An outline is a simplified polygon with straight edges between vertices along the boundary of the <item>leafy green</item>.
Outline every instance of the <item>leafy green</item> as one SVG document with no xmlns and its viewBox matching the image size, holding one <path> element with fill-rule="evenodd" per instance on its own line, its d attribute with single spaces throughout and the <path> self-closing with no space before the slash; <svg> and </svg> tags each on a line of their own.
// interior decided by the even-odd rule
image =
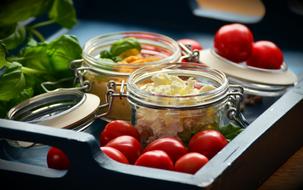
<svg viewBox="0 0 303 190">
<path fill-rule="evenodd" d="M 53 0 L 1 0 L 0 13 L 0 26 L 5 26 L 15 24 L 21 21 L 23 21 L 29 18 L 38 16 L 48 10 Z"/>
<path fill-rule="evenodd" d="M 191 137 L 195 135 L 197 132 L 202 131 L 208 129 L 212 129 L 220 131 L 224 136 L 224 137 L 230 141 L 231 140 L 236 137 L 239 133 L 241 133 L 244 129 L 239 127 L 232 123 L 227 124 L 229 125 L 221 126 L 217 126 L 219 125 L 215 123 L 206 127 L 204 126 L 196 128 L 185 128 L 183 131 L 178 133 L 178 137 L 180 137 L 185 144 L 188 144 Z"/>
<path fill-rule="evenodd" d="M 225 137 L 226 138 L 229 140 L 231 140 L 236 137 L 239 133 L 241 133 L 244 129 L 237 126 L 232 123 L 229 124 L 225 126 L 219 127 L 219 130 Z"/>
<path fill-rule="evenodd" d="M 5 65 L 6 61 L 5 57 L 6 59 L 6 52 L 5 45 L 2 43 L 0 43 L 0 69 Z M 1 77 L 1 73 L 0 71 L 0 75 Z"/>
<path fill-rule="evenodd" d="M 111 51 L 105 50 L 104 50 L 100 52 L 100 58 L 112 60 L 112 61 L 117 62 L 122 60 L 120 57 L 112 55 L 110 52 Z"/>
<path fill-rule="evenodd" d="M 5 117 L 7 115 L 8 109 L 23 101 L 33 96 L 33 89 L 31 88 L 28 88 L 24 89 L 17 95 L 12 99 L 9 101 L 0 101 L 0 117 Z"/>
<path fill-rule="evenodd" d="M 121 39 L 112 44 L 110 51 L 111 54 L 115 56 L 118 56 L 124 52 L 131 49 L 138 49 L 136 50 L 141 51 L 141 46 L 137 39 L 133 38 L 124 38 L 122 39 Z"/>
<path fill-rule="evenodd" d="M 66 74 L 70 76 L 72 75 L 69 65 L 72 60 L 80 57 L 82 50 L 80 46 L 78 41 L 72 36 L 64 35 L 60 37 L 49 43 L 45 42 L 41 43 L 37 43 L 35 44 L 32 40 L 31 43 L 33 45 L 30 45 L 21 51 L 20 57 L 23 58 L 19 61 L 26 67 L 38 70 L 42 73 L 44 73 L 52 75 L 56 74 L 55 78 L 59 77 L 58 74 Z"/>
<path fill-rule="evenodd" d="M 5 72 L 1 75 L 0 80 L 0 101 L 9 101 L 14 98 L 14 97 L 19 95 L 20 91 L 22 91 L 26 85 L 24 76 L 21 69 L 22 67 L 22 65 L 18 63 L 14 62 L 12 63 L 6 63 L 5 68 Z"/>
<path fill-rule="evenodd" d="M 70 66 L 70 62 L 81 57 L 81 48 L 78 41 L 74 36 L 64 35 L 50 42 L 46 42 L 44 37 L 37 28 L 56 23 L 64 27 L 69 28 L 76 24 L 76 13 L 71 0 L 2 0 L 0 8 L 0 117 L 5 117 L 8 110 L 12 107 L 24 100 L 43 92 L 40 84 L 45 81 L 55 81 L 73 76 Z M 44 15 L 48 15 L 48 20 L 42 20 L 41 22 L 29 23 L 33 18 Z M 10 52 L 11 49 L 14 54 Z"/>
<path fill-rule="evenodd" d="M 37 29 L 39 27 L 46 26 L 55 23 L 59 24 L 66 28 L 70 28 L 76 24 L 76 12 L 73 6 L 73 0 L 8 0 L 2 0 L 0 8 L 0 38 L 6 45 L 8 50 L 14 49 L 21 45 L 25 38 L 29 35 L 29 37 L 35 36 L 37 38 L 41 41 L 45 41 L 43 37 Z M 50 20 L 43 21 L 29 25 L 25 26 L 26 22 L 30 22 L 33 18 L 44 14 L 47 13 Z"/>
<path fill-rule="evenodd" d="M 33 84 L 33 85 L 37 91 L 41 91 L 40 85 L 41 81 L 53 81 L 58 80 L 62 78 L 67 78 L 73 76 L 73 73 L 70 68 L 70 62 L 75 59 L 80 59 L 82 50 L 76 38 L 72 36 L 68 35 L 64 35 L 49 43 L 45 42 L 41 43 L 35 43 L 31 40 L 31 45 L 23 49 L 19 57 L 20 58 L 20 62 L 24 67 L 24 71 L 26 75 L 30 76 L 32 75 L 39 76 L 39 78 L 34 80 L 39 84 Z"/>
<path fill-rule="evenodd" d="M 74 36 L 68 35 L 64 35 L 51 42 L 48 47 L 48 53 L 50 57 L 53 69 L 54 69 L 53 72 L 61 74 L 68 74 L 64 71 L 70 71 L 70 63 L 72 60 L 81 58 L 82 49 L 76 37 Z"/>
<path fill-rule="evenodd" d="M 14 32 L 15 32 L 17 24 L 15 22 L 14 24 L 2 26 L 0 26 L 0 39 L 5 38 L 10 35 Z"/>
<path fill-rule="evenodd" d="M 14 32 L 10 35 L 5 38 L 2 39 L 2 42 L 7 45 L 6 46 L 7 49 L 10 50 L 14 49 L 24 42 L 26 35 L 26 31 L 24 26 L 19 25 L 19 26 L 16 27 Z"/>
<path fill-rule="evenodd" d="M 204 130 L 213 129 L 217 130 L 218 129 L 218 125 L 217 122 L 210 123 L 206 124 L 203 122 L 197 122 L 192 125 L 192 126 L 184 128 L 183 131 L 179 132 L 178 133 L 178 137 L 187 145 L 192 137 L 193 136 L 197 133 Z"/>
<path fill-rule="evenodd" d="M 25 99 L 37 94 L 42 93 L 43 91 L 40 85 L 42 81 L 54 81 L 73 76 L 73 74 L 70 68 L 70 62 L 75 59 L 80 59 L 82 51 L 78 41 L 75 37 L 68 35 L 63 35 L 49 43 L 47 42 L 43 42 L 39 43 L 31 40 L 28 46 L 23 49 L 18 57 L 8 57 L 6 61 L 5 56 L 1 56 L 3 50 L 0 51 L 0 57 L 5 62 L 3 67 L 0 71 L 0 105 L 4 106 L 6 109 L 2 108 L 0 111 L 0 116 L 4 118 L 6 112 L 14 105 Z"/>
<path fill-rule="evenodd" d="M 112 44 L 110 50 L 104 50 L 100 52 L 100 58 L 104 58 L 113 60 L 115 62 L 121 61 L 123 59 L 119 56 L 123 53 L 129 50 L 133 49 L 137 49 L 139 53 L 141 50 L 141 46 L 139 42 L 134 38 L 124 38 L 117 41 Z"/>
<path fill-rule="evenodd" d="M 112 59 L 113 57 L 113 56 L 108 50 L 104 50 L 100 52 L 100 58 L 105 58 Z"/>
<path fill-rule="evenodd" d="M 77 22 L 76 17 L 76 13 L 74 9 L 72 0 L 54 0 L 54 2 L 51 9 L 49 13 L 49 18 L 56 21 L 58 23 L 64 27 L 68 28 L 72 28 L 76 23 Z"/>
<path fill-rule="evenodd" d="M 20 55 L 18 57 L 19 61 L 21 62 L 23 66 L 28 67 L 32 69 L 34 69 L 38 71 L 42 74 L 46 74 L 48 70 L 52 70 L 52 66 L 49 64 L 49 60 L 47 52 L 47 42 L 43 42 L 41 43 L 37 43 L 37 45 L 35 46 L 28 46 L 22 50 Z"/>
<path fill-rule="evenodd" d="M 34 92 L 32 88 L 30 87 L 26 88 L 24 88 L 19 94 L 19 95 L 14 98 L 9 102 L 13 104 L 11 105 L 15 105 L 22 101 L 31 97 L 34 95 Z"/>
</svg>

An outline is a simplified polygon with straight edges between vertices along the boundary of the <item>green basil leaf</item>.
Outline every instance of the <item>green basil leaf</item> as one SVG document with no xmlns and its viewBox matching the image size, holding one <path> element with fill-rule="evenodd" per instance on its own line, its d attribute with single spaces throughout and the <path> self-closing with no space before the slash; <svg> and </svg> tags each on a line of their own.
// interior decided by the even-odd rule
<svg viewBox="0 0 303 190">
<path fill-rule="evenodd" d="M 112 59 L 113 56 L 108 50 L 104 50 L 100 52 L 100 58 L 103 58 Z"/>
<path fill-rule="evenodd" d="M 1 39 L 5 38 L 9 36 L 16 31 L 16 27 L 17 25 L 15 22 L 14 24 L 2 26 L 0 26 L 0 39 Z"/>
<path fill-rule="evenodd" d="M 7 102 L 0 101 L 0 116 L 1 118 L 5 118 L 9 109 L 8 107 L 11 107 L 7 104 L 9 103 Z"/>
<path fill-rule="evenodd" d="M 77 21 L 76 16 L 76 12 L 73 6 L 73 1 L 71 0 L 54 0 L 53 4 L 49 13 L 49 18 L 53 20 L 54 20 L 61 25 L 66 28 L 71 28 L 75 25 Z"/>
<path fill-rule="evenodd" d="M 73 60 L 81 58 L 82 49 L 81 48 L 77 39 L 73 36 L 68 35 L 64 35 L 53 41 L 48 45 L 47 52 L 50 59 L 50 63 L 52 67 L 54 76 L 57 78 L 59 77 L 61 78 L 65 78 L 70 76 L 74 76 L 70 68 L 70 64 Z"/>
<path fill-rule="evenodd" d="M 30 87 L 28 88 L 26 88 L 21 91 L 19 96 L 18 96 L 14 99 L 12 100 L 16 101 L 12 103 L 17 104 L 26 99 L 28 99 L 32 97 L 34 92 L 33 93 L 33 89 Z"/>
<path fill-rule="evenodd" d="M 53 1 L 54 0 L 1 0 L 0 13 L 0 26 L 11 25 L 27 19 L 33 17 L 40 15 L 49 9 L 50 6 Z"/>
<path fill-rule="evenodd" d="M 6 49 L 3 43 L 0 43 L 0 68 L 2 68 L 6 63 Z"/>
<path fill-rule="evenodd" d="M 31 88 L 25 88 L 18 95 L 14 97 L 9 101 L 0 101 L 0 117 L 3 118 L 7 116 L 7 112 L 14 106 L 27 99 L 31 98 L 33 95 L 33 89 Z"/>
<path fill-rule="evenodd" d="M 24 41 L 26 37 L 26 31 L 24 26 L 19 25 L 15 28 L 16 30 L 12 34 L 3 39 L 2 40 L 2 41 L 6 46 L 7 49 L 10 50 L 14 49 L 24 42 Z"/>
<path fill-rule="evenodd" d="M 118 56 L 122 53 L 128 50 L 133 49 L 139 49 L 137 50 L 141 51 L 141 46 L 139 42 L 134 38 L 123 38 L 125 39 L 121 39 L 112 44 L 110 51 L 110 53 L 114 56 Z"/>
<path fill-rule="evenodd" d="M 237 126 L 232 123 L 229 124 L 225 126 L 219 127 L 219 130 L 225 137 L 226 138 L 230 140 L 231 140 L 237 136 L 237 135 L 243 131 L 243 128 L 241 128 Z"/>
<path fill-rule="evenodd" d="M 70 61 L 81 58 L 82 50 L 77 39 L 72 36 L 68 35 L 64 35 L 49 43 L 45 42 L 40 43 L 36 43 L 31 39 L 31 46 L 28 46 L 22 50 L 20 63 L 24 66 L 23 70 L 27 76 L 31 75 L 36 76 L 37 79 L 31 79 L 37 81 L 53 81 L 73 76 L 73 72 L 70 68 Z M 35 91 L 41 91 L 40 86 L 36 85 Z"/>
<path fill-rule="evenodd" d="M 11 104 L 9 105 L 13 105 L 12 106 L 17 104 L 23 101 L 32 97 L 34 92 L 33 93 L 33 89 L 31 87 L 28 87 L 24 88 L 20 93 L 19 91 L 19 95 L 14 97 L 9 103 Z"/>
<path fill-rule="evenodd" d="M 47 52 L 47 43 L 45 42 L 41 42 L 43 43 L 37 43 L 37 45 L 35 46 L 28 46 L 22 50 L 20 56 L 18 57 L 22 57 L 22 60 L 20 60 L 20 63 L 25 67 L 37 70 L 47 74 L 47 72 L 52 70 L 52 68 L 50 64 L 49 63 L 49 58 Z"/>
<path fill-rule="evenodd" d="M 0 77 L 0 101 L 8 101 L 12 99 L 17 96 L 19 96 L 21 90 L 22 91 L 23 90 L 26 84 L 24 76 L 21 69 L 22 67 L 22 65 L 16 62 L 12 62 L 14 63 L 7 63 L 5 66 L 5 71 Z"/>
<path fill-rule="evenodd" d="M 109 59 L 115 63 L 121 61 L 122 59 L 120 57 L 112 55 L 110 52 L 111 51 L 105 50 L 103 51 L 101 51 L 100 54 L 100 58 L 103 59 Z"/>
</svg>

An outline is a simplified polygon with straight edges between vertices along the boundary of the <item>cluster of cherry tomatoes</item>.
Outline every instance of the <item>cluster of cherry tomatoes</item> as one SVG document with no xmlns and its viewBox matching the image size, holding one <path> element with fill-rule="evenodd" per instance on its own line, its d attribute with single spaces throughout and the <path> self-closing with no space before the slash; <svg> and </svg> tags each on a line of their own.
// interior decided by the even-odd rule
<svg viewBox="0 0 303 190">
<path fill-rule="evenodd" d="M 280 69 L 283 62 L 283 53 L 277 45 L 270 41 L 260 41 L 254 42 L 253 32 L 248 28 L 244 25 L 240 24 L 229 24 L 223 26 L 216 32 L 214 42 L 214 47 L 216 52 L 220 55 L 232 61 L 237 63 L 244 62 L 250 66 L 268 69 Z"/>
<path fill-rule="evenodd" d="M 225 58 L 233 62 L 238 63 L 246 62 L 247 65 L 260 68 L 269 69 L 280 69 L 283 62 L 283 54 L 281 50 L 274 42 L 268 41 L 263 40 L 254 42 L 253 34 L 249 28 L 244 25 L 235 23 L 237 24 L 228 24 L 221 27 L 216 33 L 214 39 L 214 49 L 216 53 Z M 202 45 L 198 42 L 194 40 L 188 39 L 182 39 L 177 41 L 191 46 L 193 50 L 202 50 Z"/>
<path fill-rule="evenodd" d="M 140 136 L 136 128 L 127 122 L 119 120 L 115 120 L 107 124 L 104 129 L 100 134 L 100 149 L 110 158 L 121 163 L 163 169 L 188 173 L 193 174 L 203 166 L 227 144 L 228 142 L 220 132 L 215 130 L 206 130 L 196 133 L 191 139 L 187 147 L 178 137 L 165 137 L 157 139 L 144 147 L 140 144 Z M 68 169 L 69 161 L 66 155 L 60 150 L 54 147 L 49 150 L 47 157 L 47 163 L 50 168 L 61 169 Z"/>
</svg>

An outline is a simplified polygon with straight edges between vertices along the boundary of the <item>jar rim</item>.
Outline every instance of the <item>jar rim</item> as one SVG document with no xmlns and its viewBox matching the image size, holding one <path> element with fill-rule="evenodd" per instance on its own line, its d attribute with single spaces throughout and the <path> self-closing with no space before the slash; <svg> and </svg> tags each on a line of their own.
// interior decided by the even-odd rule
<svg viewBox="0 0 303 190">
<path fill-rule="evenodd" d="M 143 66 L 154 65 L 158 64 L 174 62 L 178 60 L 181 55 L 181 50 L 177 42 L 171 38 L 167 36 L 160 34 L 151 32 L 137 31 L 124 31 L 120 32 L 116 32 L 98 35 L 88 40 L 84 45 L 82 53 L 82 57 L 87 61 L 88 66 L 101 70 L 105 70 L 109 67 L 113 70 L 108 70 L 110 73 L 116 73 L 115 68 L 119 69 L 120 68 L 126 68 L 132 70 L 134 70 Z M 101 61 L 95 57 L 91 55 L 91 48 L 94 48 L 94 45 L 102 43 L 102 40 L 108 40 L 112 38 L 115 40 L 117 40 L 126 37 L 134 37 L 140 40 L 140 36 L 143 39 L 152 40 L 163 44 L 168 43 L 164 45 L 169 45 L 170 50 L 172 54 L 159 60 L 145 63 L 132 64 L 114 63 L 109 64 Z M 120 74 L 125 75 L 129 75 L 131 72 L 119 72 Z"/>
<path fill-rule="evenodd" d="M 284 62 L 281 69 L 277 70 L 267 69 L 258 68 L 249 66 L 243 63 L 237 64 L 223 57 L 218 54 L 212 49 L 205 49 L 200 52 L 200 60 L 201 62 L 205 61 L 206 65 L 215 69 L 221 70 L 225 73 L 229 80 L 231 84 L 240 85 L 243 87 L 245 94 L 255 95 L 259 96 L 268 97 L 275 97 L 280 96 L 285 93 L 288 88 L 296 84 L 297 78 L 295 74 L 291 70 L 287 69 L 287 64 Z"/>
<path fill-rule="evenodd" d="M 220 102 L 226 98 L 228 94 L 229 84 L 228 80 L 224 73 L 220 71 L 206 66 L 200 63 L 169 63 L 171 64 L 148 66 L 142 67 L 131 74 L 127 82 L 128 96 L 128 100 L 132 103 L 136 103 L 144 106 L 156 108 L 170 108 L 177 109 L 190 108 L 194 108 L 203 106 L 207 106 L 216 102 Z M 160 95 L 151 93 L 141 89 L 136 85 L 137 82 L 147 78 L 153 74 L 159 72 L 168 72 L 170 69 L 177 68 L 179 67 L 183 68 L 183 74 L 186 73 L 195 74 L 198 76 L 207 78 L 212 80 L 220 84 L 214 89 L 209 91 L 191 95 L 180 96 L 176 96 Z M 162 105 L 158 102 L 153 100 L 153 98 L 161 99 L 162 98 L 176 98 L 180 99 L 199 98 L 199 100 L 196 104 L 190 105 Z M 157 71 L 151 72 L 148 71 L 154 69 Z M 196 69 L 194 70 L 186 70 L 188 69 Z M 145 101 L 146 98 L 149 101 Z"/>
<path fill-rule="evenodd" d="M 93 119 L 100 103 L 100 99 L 95 95 L 75 90 L 58 90 L 56 91 L 52 91 L 42 94 L 33 97 L 20 103 L 14 107 L 9 110 L 7 117 L 13 120 L 22 121 L 44 125 L 52 127 L 61 128 L 68 128 L 77 130 L 92 122 Z"/>
</svg>

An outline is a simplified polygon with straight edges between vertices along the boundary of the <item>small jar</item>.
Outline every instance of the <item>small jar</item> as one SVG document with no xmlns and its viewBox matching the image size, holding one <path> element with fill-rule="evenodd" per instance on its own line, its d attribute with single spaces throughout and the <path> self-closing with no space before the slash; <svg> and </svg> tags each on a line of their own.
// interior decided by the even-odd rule
<svg viewBox="0 0 303 190">
<path fill-rule="evenodd" d="M 241 87 L 234 87 L 230 86 L 226 77 L 223 73 L 217 70 L 211 69 L 201 64 L 189 63 L 172 63 L 153 66 L 147 66 L 137 70 L 130 75 L 127 84 L 127 92 L 125 93 L 131 106 L 132 113 L 131 122 L 138 130 L 141 135 L 142 144 L 146 144 L 158 138 L 168 136 L 176 136 L 180 138 L 185 142 L 188 142 L 191 136 L 197 132 L 206 129 L 217 129 L 228 124 L 230 120 L 237 121 L 243 127 L 244 125 L 239 116 L 238 107 L 243 92 Z M 172 96 L 166 95 L 160 95 L 143 90 L 142 86 L 152 82 L 152 77 L 160 73 L 164 73 L 176 76 L 183 80 L 192 79 L 203 85 L 208 85 L 212 86 L 212 90 L 192 95 L 176 95 Z"/>
<path fill-rule="evenodd" d="M 176 62 L 181 57 L 181 51 L 177 43 L 172 39 L 163 35 L 145 32 L 122 32 L 118 33 L 115 33 L 98 36 L 89 40 L 85 43 L 82 55 L 83 59 L 81 67 L 77 68 L 76 73 L 77 77 L 83 77 L 79 83 L 86 84 L 82 81 L 89 81 L 90 87 L 89 92 L 90 92 L 99 96 L 102 104 L 106 103 L 107 84 L 110 80 L 115 81 L 120 81 L 124 80 L 126 81 L 130 74 L 137 69 L 143 66 L 150 65 L 155 65 Z M 128 64 L 114 63 L 110 63 L 99 58 L 100 52 L 104 50 L 108 50 L 112 44 L 118 40 L 130 37 L 136 38 L 142 47 L 141 51 L 143 54 L 160 57 L 160 59 L 150 62 L 136 64 L 134 63 Z M 105 119 L 111 120 L 114 119 L 130 120 L 130 108 L 126 99 L 122 97 L 114 98 L 110 113 L 106 115 Z"/>
</svg>

